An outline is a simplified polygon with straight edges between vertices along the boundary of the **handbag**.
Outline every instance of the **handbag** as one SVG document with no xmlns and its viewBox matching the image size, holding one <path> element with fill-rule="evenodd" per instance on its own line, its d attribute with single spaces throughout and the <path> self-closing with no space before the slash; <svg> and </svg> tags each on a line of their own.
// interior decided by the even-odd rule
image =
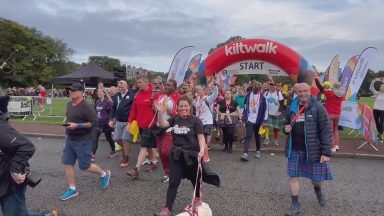
<svg viewBox="0 0 384 216">
<path fill-rule="evenodd" d="M 212 211 L 208 204 L 204 202 L 197 206 L 194 206 L 195 200 L 196 198 L 195 193 L 196 195 L 197 186 L 198 182 L 200 184 L 200 188 L 202 188 L 202 177 L 203 173 L 202 169 L 201 160 L 199 156 L 198 158 L 198 164 L 197 175 L 195 187 L 193 193 L 192 200 L 191 204 L 190 204 L 186 207 L 184 212 L 178 214 L 175 216 L 213 216 Z M 198 176 L 201 175 L 200 182 Z"/>
</svg>

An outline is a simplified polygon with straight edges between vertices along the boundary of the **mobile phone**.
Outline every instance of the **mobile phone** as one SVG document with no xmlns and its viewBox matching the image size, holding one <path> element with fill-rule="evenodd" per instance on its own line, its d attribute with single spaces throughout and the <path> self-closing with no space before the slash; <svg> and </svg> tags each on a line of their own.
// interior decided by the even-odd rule
<svg viewBox="0 0 384 216">
<path fill-rule="evenodd" d="M 71 125 L 69 123 L 65 123 L 61 125 L 65 127 L 67 127 Z"/>
</svg>

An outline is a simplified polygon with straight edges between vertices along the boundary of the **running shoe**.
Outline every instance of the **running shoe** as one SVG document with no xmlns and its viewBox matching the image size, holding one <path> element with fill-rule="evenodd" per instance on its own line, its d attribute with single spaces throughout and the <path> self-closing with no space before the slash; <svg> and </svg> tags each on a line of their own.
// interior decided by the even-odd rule
<svg viewBox="0 0 384 216">
<path fill-rule="evenodd" d="M 78 195 L 78 193 L 76 189 L 74 190 L 70 188 L 68 188 L 66 192 L 65 194 L 64 192 L 64 194 L 60 196 L 60 200 L 63 201 L 70 199 Z"/>
<path fill-rule="evenodd" d="M 106 189 L 108 187 L 110 179 L 111 173 L 109 170 L 104 171 L 106 172 L 106 174 L 103 178 L 102 176 L 101 183 L 101 187 L 102 189 Z"/>
</svg>

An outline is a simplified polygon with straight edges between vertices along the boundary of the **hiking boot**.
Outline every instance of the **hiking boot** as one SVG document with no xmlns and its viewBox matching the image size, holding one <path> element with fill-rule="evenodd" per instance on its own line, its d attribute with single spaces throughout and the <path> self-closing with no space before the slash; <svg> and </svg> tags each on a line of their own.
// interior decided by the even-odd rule
<svg viewBox="0 0 384 216">
<path fill-rule="evenodd" d="M 147 172 L 151 172 L 157 169 L 157 164 L 150 164 L 146 170 L 144 171 Z"/>
<path fill-rule="evenodd" d="M 260 158 L 261 156 L 261 152 L 260 151 L 256 151 L 255 158 Z"/>
<path fill-rule="evenodd" d="M 292 204 L 289 209 L 288 212 L 284 215 L 289 216 L 295 216 L 299 215 L 300 211 L 299 210 L 299 205 L 294 205 Z"/>
<path fill-rule="evenodd" d="M 326 200 L 323 193 L 322 194 L 322 190 L 320 189 L 316 190 L 315 188 L 315 191 L 316 197 L 318 201 L 321 206 L 325 206 L 326 204 Z"/>
<path fill-rule="evenodd" d="M 169 181 L 169 177 L 166 175 L 165 175 L 161 178 L 161 182 L 164 183 L 168 182 Z"/>
<path fill-rule="evenodd" d="M 106 175 L 105 176 L 101 178 L 101 187 L 102 189 L 106 189 L 108 187 L 110 179 L 111 173 L 109 170 L 104 171 L 106 172 Z"/>
<path fill-rule="evenodd" d="M 74 197 L 78 195 L 78 193 L 76 189 L 74 190 L 70 188 L 68 188 L 66 192 L 65 194 L 64 192 L 64 194 L 60 196 L 60 200 L 63 201 L 67 200 Z"/>
<path fill-rule="evenodd" d="M 162 208 L 159 213 L 153 215 L 156 216 L 170 216 L 171 214 L 169 209 L 167 208 Z"/>
<path fill-rule="evenodd" d="M 248 154 L 247 153 L 243 153 L 243 155 L 241 157 L 241 161 L 249 161 Z"/>
<path fill-rule="evenodd" d="M 269 139 L 265 139 L 263 143 L 264 147 L 265 146 L 269 145 Z"/>
<path fill-rule="evenodd" d="M 127 175 L 131 177 L 132 177 L 133 180 L 137 180 L 139 175 L 139 171 L 137 167 L 134 168 L 134 169 L 129 172 L 127 172 Z"/>
</svg>

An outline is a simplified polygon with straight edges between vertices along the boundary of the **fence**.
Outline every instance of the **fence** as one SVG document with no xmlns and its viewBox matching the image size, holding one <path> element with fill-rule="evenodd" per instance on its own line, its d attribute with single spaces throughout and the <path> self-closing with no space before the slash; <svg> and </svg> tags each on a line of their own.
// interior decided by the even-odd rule
<svg viewBox="0 0 384 216">
<path fill-rule="evenodd" d="M 34 121 L 40 118 L 62 118 L 64 123 L 66 119 L 65 114 L 66 105 L 70 98 L 52 98 L 33 96 L 11 96 L 10 101 L 8 105 L 8 111 L 11 117 L 21 117 L 23 121 L 28 118 Z"/>
</svg>

